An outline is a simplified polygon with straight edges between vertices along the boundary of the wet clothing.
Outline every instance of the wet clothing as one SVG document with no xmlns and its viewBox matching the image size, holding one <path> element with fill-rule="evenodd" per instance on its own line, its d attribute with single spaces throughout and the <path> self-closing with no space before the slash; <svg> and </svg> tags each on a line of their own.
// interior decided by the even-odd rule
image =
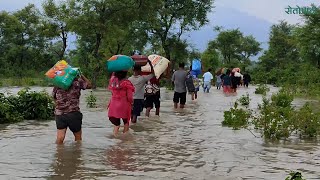
<svg viewBox="0 0 320 180">
<path fill-rule="evenodd" d="M 121 122 L 121 119 L 120 118 L 116 118 L 110 117 L 109 119 L 112 124 L 116 126 L 120 126 Z M 127 124 L 129 121 L 126 119 L 122 119 L 124 124 Z"/>
<path fill-rule="evenodd" d="M 134 75 L 129 78 L 128 80 L 133 84 L 135 88 L 135 92 L 133 98 L 134 99 L 144 99 L 145 85 L 150 79 L 154 77 L 154 74 L 149 74 L 151 75 L 146 75 L 140 76 L 142 75 L 134 76 Z"/>
<path fill-rule="evenodd" d="M 203 76 L 204 80 L 204 82 L 211 82 L 212 78 L 213 80 L 213 76 L 210 72 L 206 72 Z"/>
<path fill-rule="evenodd" d="M 155 77 L 153 77 L 153 78 L 149 80 L 145 86 L 145 90 L 144 94 L 145 96 L 156 95 L 160 94 L 160 84 L 159 80 Z"/>
<path fill-rule="evenodd" d="M 223 86 L 231 86 L 231 77 L 227 75 L 225 75 L 222 80 L 223 82 Z"/>
<path fill-rule="evenodd" d="M 53 88 L 53 92 L 52 93 L 55 104 L 55 112 L 54 110 L 55 115 L 59 115 L 80 111 L 79 105 L 81 93 L 81 90 L 83 90 L 87 89 L 88 85 L 88 83 L 82 78 L 76 78 L 73 82 L 71 86 L 68 90 L 64 90 L 60 88 L 56 87 Z"/>
<path fill-rule="evenodd" d="M 150 108 L 152 109 L 153 107 L 158 108 L 160 107 L 160 94 L 156 94 L 158 95 L 154 95 L 146 96 L 144 103 L 145 107 L 146 108 Z"/>
<path fill-rule="evenodd" d="M 140 76 L 142 75 L 134 76 L 134 75 L 129 78 L 129 81 L 131 81 L 135 88 L 135 92 L 133 97 L 134 101 L 133 102 L 132 115 L 135 116 L 140 116 L 142 111 L 143 111 L 144 105 L 145 90 L 145 86 L 148 81 L 154 77 L 154 74 L 149 74 L 151 75 L 146 75 Z"/>
<path fill-rule="evenodd" d="M 243 80 L 244 86 L 248 87 L 248 86 L 251 81 L 251 76 L 248 74 L 244 74 L 243 76 Z"/>
<path fill-rule="evenodd" d="M 216 75 L 216 85 L 217 89 L 220 89 L 221 87 L 222 82 L 221 75 Z"/>
<path fill-rule="evenodd" d="M 144 102 L 145 108 L 153 108 L 154 105 L 156 109 L 160 107 L 160 84 L 159 80 L 155 77 L 151 78 L 153 79 L 150 79 L 145 87 L 145 100 Z"/>
<path fill-rule="evenodd" d="M 186 85 L 189 93 L 195 92 L 196 89 L 195 89 L 193 77 L 191 73 L 188 73 L 186 80 Z"/>
<path fill-rule="evenodd" d="M 175 92 L 174 95 L 173 102 L 176 103 L 180 103 L 181 105 L 185 105 L 186 101 L 186 94 L 188 93 L 184 92 L 180 93 L 179 92 Z"/>
<path fill-rule="evenodd" d="M 108 117 L 127 119 L 130 120 L 133 100 L 133 96 L 135 89 L 132 83 L 128 80 L 127 79 L 121 80 L 114 76 L 112 76 L 109 82 L 109 84 L 108 88 L 111 92 L 112 94 L 108 107 Z"/>
<path fill-rule="evenodd" d="M 238 85 L 238 77 L 233 76 L 229 77 L 231 78 L 231 87 L 232 89 L 236 89 Z"/>
<path fill-rule="evenodd" d="M 188 73 L 184 70 L 180 70 L 182 69 L 175 71 L 172 77 L 172 81 L 174 82 L 174 91 L 178 93 L 183 93 L 187 91 L 186 86 L 186 81 L 187 75 Z"/>
<path fill-rule="evenodd" d="M 132 115 L 136 116 L 140 116 L 142 111 L 143 111 L 144 105 L 144 99 L 134 99 L 133 103 L 132 114 Z"/>
<path fill-rule="evenodd" d="M 196 90 L 197 91 L 199 91 L 200 85 L 200 81 L 194 74 L 193 76 L 193 83 Z"/>
<path fill-rule="evenodd" d="M 55 116 L 56 124 L 57 129 L 62 130 L 60 129 L 65 129 L 69 128 L 73 133 L 76 133 L 80 131 L 81 129 L 82 124 L 82 120 L 83 116 L 81 112 L 77 111 L 73 111 L 75 112 L 65 113 L 67 114 L 57 115 Z"/>
<path fill-rule="evenodd" d="M 204 82 L 204 84 L 203 88 L 204 92 L 210 93 L 209 92 L 209 91 L 211 88 L 211 82 Z"/>
</svg>

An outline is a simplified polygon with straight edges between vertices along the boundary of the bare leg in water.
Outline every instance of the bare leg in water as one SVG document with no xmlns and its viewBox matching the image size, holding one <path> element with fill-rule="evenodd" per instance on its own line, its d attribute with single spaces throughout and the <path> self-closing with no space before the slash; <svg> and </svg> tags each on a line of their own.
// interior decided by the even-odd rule
<svg viewBox="0 0 320 180">
<path fill-rule="evenodd" d="M 137 117 L 138 116 L 134 115 L 132 117 L 132 123 L 136 123 L 137 121 Z"/>
<path fill-rule="evenodd" d="M 77 142 L 82 141 L 82 130 L 78 131 L 80 132 L 73 133 L 75 138 L 75 142 L 76 140 Z"/>
<path fill-rule="evenodd" d="M 113 135 L 116 136 L 117 136 L 119 132 L 120 126 L 114 126 Z"/>
<path fill-rule="evenodd" d="M 193 91 L 191 94 L 191 99 L 194 100 L 195 98 L 195 93 Z"/>
<path fill-rule="evenodd" d="M 124 125 L 123 133 L 125 133 L 129 131 L 129 123 L 127 119 L 123 119 Z"/>
<path fill-rule="evenodd" d="M 150 115 L 151 107 L 147 107 L 149 108 L 146 108 L 146 117 L 150 117 Z"/>
<path fill-rule="evenodd" d="M 57 131 L 57 135 L 56 144 L 63 144 L 65 137 L 67 129 L 58 129 Z"/>
<path fill-rule="evenodd" d="M 178 103 L 174 103 L 174 108 L 177 109 L 178 107 Z"/>
</svg>

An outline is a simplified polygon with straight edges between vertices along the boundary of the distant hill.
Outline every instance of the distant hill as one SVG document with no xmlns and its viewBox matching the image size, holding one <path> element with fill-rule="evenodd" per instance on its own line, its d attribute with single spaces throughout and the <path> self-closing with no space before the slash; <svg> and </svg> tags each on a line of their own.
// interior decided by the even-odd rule
<svg viewBox="0 0 320 180">
<path fill-rule="evenodd" d="M 201 51 L 205 50 L 209 41 L 215 39 L 218 33 L 212 29 L 216 26 L 222 26 L 226 29 L 233 29 L 237 28 L 246 35 L 252 35 L 261 43 L 262 43 L 261 47 L 266 50 L 268 47 L 267 41 L 268 43 L 270 29 L 272 25 L 271 23 L 267 21 L 247 14 L 230 8 L 218 7 L 220 8 L 215 8 L 213 13 L 209 15 L 210 23 L 199 30 L 192 32 L 185 36 L 193 45 Z M 252 59 L 258 59 L 256 57 Z"/>
</svg>

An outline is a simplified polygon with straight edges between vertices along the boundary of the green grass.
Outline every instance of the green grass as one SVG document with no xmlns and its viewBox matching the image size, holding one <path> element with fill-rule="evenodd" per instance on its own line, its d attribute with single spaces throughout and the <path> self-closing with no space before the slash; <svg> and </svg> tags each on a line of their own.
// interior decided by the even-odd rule
<svg viewBox="0 0 320 180">
<path fill-rule="evenodd" d="M 50 84 L 44 79 L 46 78 L 0 78 L 0 87 L 20 86 L 22 87 L 33 86 L 50 86 Z"/>
</svg>

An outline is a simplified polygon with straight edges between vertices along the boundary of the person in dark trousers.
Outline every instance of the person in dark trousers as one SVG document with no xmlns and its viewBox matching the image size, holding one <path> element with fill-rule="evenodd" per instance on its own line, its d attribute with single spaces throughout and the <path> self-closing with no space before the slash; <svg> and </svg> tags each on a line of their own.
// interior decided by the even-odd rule
<svg viewBox="0 0 320 180">
<path fill-rule="evenodd" d="M 230 77 L 231 79 L 231 89 L 232 93 L 236 93 L 238 85 L 238 79 L 239 78 L 235 77 L 235 74 L 236 73 L 232 72 Z"/>
<path fill-rule="evenodd" d="M 249 87 L 248 86 L 251 81 L 251 76 L 246 72 L 245 74 L 244 72 L 243 78 L 243 82 L 245 87 Z"/>
<path fill-rule="evenodd" d="M 55 111 L 54 111 L 56 123 L 57 130 L 57 134 L 56 143 L 61 145 L 64 141 L 67 129 L 68 127 L 73 133 L 76 141 L 82 141 L 82 120 L 83 116 L 80 110 L 79 104 L 80 102 L 81 90 L 91 89 L 92 85 L 90 81 L 84 76 L 80 74 L 80 77 L 76 78 L 73 82 L 71 86 L 68 90 L 64 90 L 58 87 L 54 87 L 52 93 L 55 104 Z"/>
<path fill-rule="evenodd" d="M 144 101 L 145 97 L 144 94 L 145 90 L 145 86 L 148 81 L 154 77 L 154 71 L 153 66 L 150 60 L 148 62 L 151 67 L 151 74 L 149 75 L 145 75 L 141 76 L 141 66 L 138 65 L 134 66 L 133 72 L 134 72 L 132 76 L 128 79 L 134 86 L 135 87 L 135 91 L 133 97 L 134 101 L 133 102 L 132 113 L 132 117 L 131 122 L 136 124 L 138 116 L 140 116 L 142 111 L 143 111 L 144 105 Z"/>
<path fill-rule="evenodd" d="M 180 103 L 180 107 L 182 110 L 185 106 L 186 100 L 187 87 L 186 86 L 186 79 L 188 74 L 189 73 L 184 70 L 185 65 L 184 63 L 180 63 L 179 65 L 179 69 L 176 71 L 174 73 L 172 77 L 172 81 L 174 85 L 174 98 L 173 96 L 174 108 L 177 109 L 178 107 L 178 103 Z"/>
</svg>

